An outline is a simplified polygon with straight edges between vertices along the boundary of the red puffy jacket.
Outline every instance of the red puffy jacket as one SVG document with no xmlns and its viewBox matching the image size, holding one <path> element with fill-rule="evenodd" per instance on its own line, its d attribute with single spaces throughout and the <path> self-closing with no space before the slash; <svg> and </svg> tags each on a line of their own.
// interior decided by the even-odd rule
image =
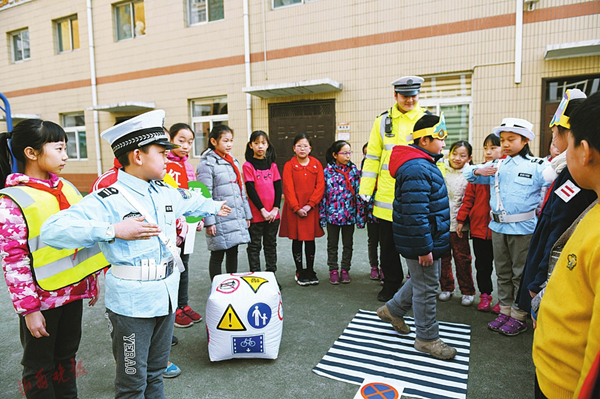
<svg viewBox="0 0 600 399">
<path fill-rule="evenodd" d="M 488 226 L 491 220 L 490 211 L 490 186 L 478 184 L 469 183 L 466 189 L 462 204 L 457 215 L 457 222 L 465 224 L 468 220 L 470 227 L 471 237 L 488 240 L 492 239 L 492 233 Z"/>
</svg>

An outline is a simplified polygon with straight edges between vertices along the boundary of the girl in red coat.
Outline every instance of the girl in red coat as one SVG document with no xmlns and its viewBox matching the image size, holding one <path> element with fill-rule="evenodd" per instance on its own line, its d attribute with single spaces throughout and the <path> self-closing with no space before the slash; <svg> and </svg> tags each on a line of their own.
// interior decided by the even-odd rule
<svg viewBox="0 0 600 399">
<path fill-rule="evenodd" d="M 488 227 L 490 220 L 490 191 L 488 186 L 469 183 L 463 199 L 463 203 L 458 212 L 457 217 L 458 224 L 456 233 L 462 239 L 462 229 L 465 223 L 469 222 L 475 257 L 476 277 L 478 287 L 481 293 L 477 310 L 490 312 L 492 298 L 491 293 L 493 289 L 491 276 L 493 267 L 492 233 Z M 502 157 L 502 151 L 499 137 L 493 134 L 489 134 L 484 141 L 484 147 L 485 163 Z M 496 310 L 499 314 L 499 305 L 495 305 Z"/>
<path fill-rule="evenodd" d="M 279 236 L 292 239 L 292 251 L 296 268 L 296 280 L 298 284 L 303 286 L 319 283 L 314 268 L 315 238 L 323 236 L 324 232 L 319 223 L 319 212 L 318 205 L 322 198 L 325 185 L 322 165 L 316 158 L 309 156 L 311 149 L 310 138 L 305 134 L 300 134 L 295 137 L 293 149 L 296 156 L 285 164 L 283 172 L 283 191 L 285 198 Z M 304 241 L 307 268 L 303 270 L 302 257 L 302 249 Z"/>
</svg>

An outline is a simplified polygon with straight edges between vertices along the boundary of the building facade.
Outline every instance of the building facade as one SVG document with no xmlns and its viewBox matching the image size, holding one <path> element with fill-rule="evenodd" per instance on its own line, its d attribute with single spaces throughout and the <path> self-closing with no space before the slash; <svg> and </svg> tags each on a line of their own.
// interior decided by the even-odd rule
<svg viewBox="0 0 600 399">
<path fill-rule="evenodd" d="M 353 162 L 359 163 L 375 117 L 394 104 L 392 81 L 407 74 L 425 77 L 420 104 L 435 113 L 445 113 L 451 139 L 467 139 L 474 145 L 474 161 L 482 161 L 482 140 L 505 116 L 524 118 L 534 123 L 537 138 L 531 145 L 536 155 L 546 155 L 551 139 L 548 123 L 566 88 L 580 88 L 589 95 L 600 88 L 600 0 L 480 0 L 407 2 L 395 0 L 340 2 L 329 0 L 138 0 L 122 2 L 106 0 L 0 0 L 0 26 L 6 37 L 0 44 L 0 90 L 9 100 L 14 122 L 34 116 L 60 123 L 69 134 L 69 163 L 63 175 L 83 190 L 89 189 L 96 176 L 112 166 L 113 158 L 109 145 L 98 138 L 101 132 L 119 121 L 156 108 L 166 110 L 165 127 L 181 121 L 193 126 L 197 136 L 192 161 L 195 165 L 207 144 L 207 134 L 215 124 L 227 123 L 235 132 L 234 156 L 242 160 L 249 133 L 258 129 L 266 131 L 277 150 L 280 166 L 292 156 L 292 138 L 300 132 L 313 136 L 313 154 L 323 160 L 325 149 L 336 139 L 347 139 L 354 149 Z M 0 129 L 6 130 L 6 117 L 1 113 Z"/>
</svg>

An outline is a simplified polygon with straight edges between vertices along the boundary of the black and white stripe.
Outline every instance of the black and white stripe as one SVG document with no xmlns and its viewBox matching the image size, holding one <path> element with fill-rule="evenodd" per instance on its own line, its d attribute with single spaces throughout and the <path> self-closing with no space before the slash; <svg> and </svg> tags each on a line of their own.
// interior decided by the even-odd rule
<svg viewBox="0 0 600 399">
<path fill-rule="evenodd" d="M 469 325 L 440 322 L 440 339 L 457 349 L 458 353 L 454 359 L 449 361 L 438 360 L 413 348 L 415 336 L 413 319 L 405 316 L 405 321 L 411 328 L 412 332 L 407 335 L 401 335 L 394 331 L 391 324 L 381 321 L 375 312 L 360 310 L 321 361 L 312 369 L 316 374 L 345 382 L 361 385 L 365 377 L 390 379 L 401 381 L 405 387 L 403 395 L 432 399 L 466 398 L 469 361 L 471 329 Z"/>
</svg>

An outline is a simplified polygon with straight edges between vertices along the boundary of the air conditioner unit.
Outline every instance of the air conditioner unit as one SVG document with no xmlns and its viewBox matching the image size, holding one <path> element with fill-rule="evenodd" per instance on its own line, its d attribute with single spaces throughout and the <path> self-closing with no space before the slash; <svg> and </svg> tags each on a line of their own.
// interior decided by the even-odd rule
<svg viewBox="0 0 600 399">
<path fill-rule="evenodd" d="M 524 7 L 526 11 L 534 11 L 535 9 L 536 3 L 540 2 L 538 1 L 540 0 L 524 0 Z"/>
</svg>

